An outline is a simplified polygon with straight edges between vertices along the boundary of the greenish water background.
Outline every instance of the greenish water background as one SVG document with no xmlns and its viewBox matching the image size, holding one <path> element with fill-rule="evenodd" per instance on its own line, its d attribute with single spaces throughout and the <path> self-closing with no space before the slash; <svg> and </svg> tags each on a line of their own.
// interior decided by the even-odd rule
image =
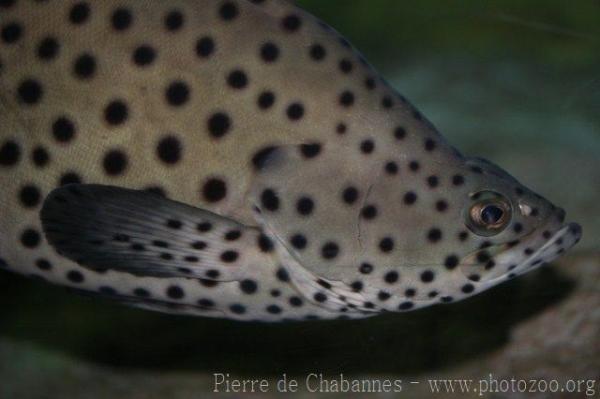
<svg viewBox="0 0 600 399">
<path fill-rule="evenodd" d="M 527 185 L 566 208 L 568 219 L 583 223 L 584 239 L 572 254 L 553 267 L 536 272 L 461 303 L 400 315 L 392 315 L 354 322 L 321 322 L 285 325 L 241 324 L 227 321 L 169 316 L 121 307 L 105 301 L 70 294 L 61 289 L 8 274 L 0 274 L 0 398 L 102 398 L 200 397 L 210 389 L 211 373 L 220 371 L 240 375 L 275 377 L 283 372 L 300 375 L 306 372 L 381 376 L 430 375 L 455 372 L 512 347 L 512 331 L 530 320 L 560 308 L 582 291 L 582 280 L 564 272 L 580 258 L 590 259 L 598 269 L 600 224 L 600 1 L 517 0 L 483 1 L 303 0 L 300 4 L 339 30 L 464 153 L 486 157 L 503 166 Z M 588 372 L 600 371 L 596 364 L 585 359 L 584 352 L 598 353 L 599 339 L 588 342 L 589 349 L 572 353 L 571 362 L 586 363 Z M 598 284 L 589 289 L 597 300 Z M 590 315 L 581 316 L 594 321 L 596 329 L 600 323 Z"/>
</svg>

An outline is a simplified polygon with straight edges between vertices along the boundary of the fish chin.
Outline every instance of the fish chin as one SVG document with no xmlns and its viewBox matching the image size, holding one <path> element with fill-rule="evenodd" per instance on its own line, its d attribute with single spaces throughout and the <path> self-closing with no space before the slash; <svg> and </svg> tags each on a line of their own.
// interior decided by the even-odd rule
<svg viewBox="0 0 600 399">
<path fill-rule="evenodd" d="M 547 223 L 545 228 L 537 229 L 524 238 L 516 245 L 499 253 L 495 258 L 499 265 L 504 265 L 505 271 L 506 272 L 499 276 L 493 280 L 499 280 L 506 277 L 511 278 L 515 277 L 533 270 L 556 259 L 577 243 L 580 239 L 582 234 L 582 230 L 579 224 L 575 223 L 559 224 L 554 222 L 552 223 Z M 552 235 L 548 236 L 548 231 L 555 231 Z"/>
</svg>

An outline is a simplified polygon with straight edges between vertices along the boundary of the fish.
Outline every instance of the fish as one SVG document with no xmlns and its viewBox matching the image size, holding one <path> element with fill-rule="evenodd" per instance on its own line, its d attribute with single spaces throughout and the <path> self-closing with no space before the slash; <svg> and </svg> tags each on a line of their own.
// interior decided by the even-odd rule
<svg viewBox="0 0 600 399">
<path fill-rule="evenodd" d="M 554 260 L 578 242 L 583 232 L 578 224 L 565 222 L 565 211 L 526 187 L 493 162 L 465 155 L 448 143 L 428 119 L 390 85 L 345 38 L 327 24 L 287 0 L 176 0 L 167 2 L 63 0 L 43 1 L 1 0 L 0 11 L 0 268 L 135 307 L 175 314 L 267 322 L 363 318 L 389 312 L 404 312 L 464 300 Z"/>
</svg>

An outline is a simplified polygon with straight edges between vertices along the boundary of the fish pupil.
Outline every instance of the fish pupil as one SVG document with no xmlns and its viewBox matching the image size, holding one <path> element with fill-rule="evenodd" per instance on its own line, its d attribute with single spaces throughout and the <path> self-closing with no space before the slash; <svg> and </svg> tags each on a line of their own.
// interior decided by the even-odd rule
<svg viewBox="0 0 600 399">
<path fill-rule="evenodd" d="M 499 222 L 502 218 L 505 212 L 499 207 L 495 205 L 488 205 L 482 209 L 481 213 L 481 217 L 482 221 L 486 224 L 495 224 Z"/>
</svg>

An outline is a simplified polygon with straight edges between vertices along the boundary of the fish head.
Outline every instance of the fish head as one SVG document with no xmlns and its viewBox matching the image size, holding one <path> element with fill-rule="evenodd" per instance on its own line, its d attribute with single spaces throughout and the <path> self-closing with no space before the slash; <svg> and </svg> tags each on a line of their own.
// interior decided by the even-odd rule
<svg viewBox="0 0 600 399">
<path fill-rule="evenodd" d="M 381 156 L 357 157 L 355 147 L 327 146 L 311 152 L 311 158 L 294 149 L 278 150 L 258 178 L 255 205 L 261 211 L 258 216 L 267 232 L 273 235 L 297 265 L 315 276 L 316 286 L 325 281 L 332 287 L 339 283 L 350 287 L 340 294 L 346 301 L 356 294 L 358 303 L 376 303 L 386 309 L 408 310 L 440 301 L 451 302 L 473 295 L 555 259 L 576 243 L 581 238 L 581 228 L 576 224 L 564 224 L 565 212 L 523 185 L 501 168 L 486 160 L 466 157 L 440 143 L 433 154 L 420 158 L 414 150 L 407 157 L 390 146 L 383 147 Z M 270 206 L 269 202 L 276 202 L 278 207 Z"/>
<path fill-rule="evenodd" d="M 472 172 L 464 185 L 464 205 L 454 216 L 475 240 L 464 240 L 469 243 L 462 250 L 459 268 L 469 279 L 490 283 L 502 281 L 532 270 L 557 258 L 579 241 L 583 231 L 578 223 L 565 223 L 565 211 L 522 184 L 504 170 L 491 162 L 481 158 L 465 158 L 464 166 Z"/>
</svg>

